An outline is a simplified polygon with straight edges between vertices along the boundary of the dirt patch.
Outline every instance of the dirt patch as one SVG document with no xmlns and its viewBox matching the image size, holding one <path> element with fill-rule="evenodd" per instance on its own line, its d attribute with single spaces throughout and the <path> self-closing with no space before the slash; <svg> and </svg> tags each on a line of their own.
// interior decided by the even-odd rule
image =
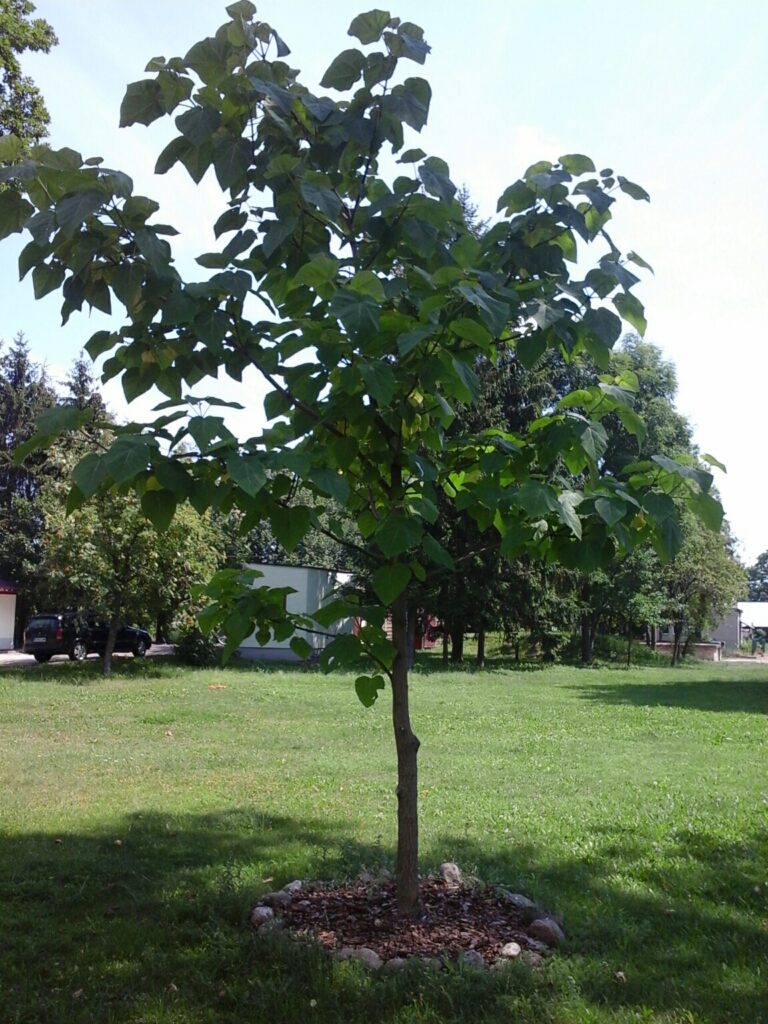
<svg viewBox="0 0 768 1024">
<path fill-rule="evenodd" d="M 359 882 L 331 885 L 304 886 L 287 900 L 273 902 L 285 929 L 298 936 L 313 938 L 331 951 L 361 947 L 374 951 L 383 962 L 399 959 L 421 958 L 458 961 L 469 954 L 478 965 L 480 956 L 487 967 L 502 959 L 520 956 L 531 963 L 537 963 L 549 947 L 527 931 L 537 913 L 514 904 L 515 897 L 500 889 L 479 889 L 447 886 L 441 879 L 427 879 L 420 884 L 422 912 L 414 920 L 404 920 L 397 915 L 394 883 L 370 884 Z"/>
</svg>

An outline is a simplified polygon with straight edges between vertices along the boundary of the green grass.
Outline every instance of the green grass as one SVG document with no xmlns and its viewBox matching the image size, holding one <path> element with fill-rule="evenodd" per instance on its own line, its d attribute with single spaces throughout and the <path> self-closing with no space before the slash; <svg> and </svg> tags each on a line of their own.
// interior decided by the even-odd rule
<svg viewBox="0 0 768 1024">
<path fill-rule="evenodd" d="M 199 671 L 125 659 L 110 682 L 97 676 L 97 665 L 52 664 L 0 675 L 0 1022 L 192 1024 L 199 1022 L 470 1022 L 711 1024 L 768 1022 L 768 671 L 754 664 L 634 670 L 439 671 L 433 660 L 413 677 L 413 716 L 421 747 L 422 864 L 426 872 L 448 858 L 487 881 L 502 881 L 563 916 L 570 944 L 539 973 L 520 967 L 498 977 L 455 971 L 429 977 L 414 970 L 390 979 L 367 976 L 356 965 L 332 963 L 312 948 L 255 938 L 246 922 L 257 895 L 297 877 L 345 877 L 390 863 L 394 836 L 393 755 L 388 700 L 367 711 L 356 703 L 350 678 L 247 668 Z"/>
</svg>

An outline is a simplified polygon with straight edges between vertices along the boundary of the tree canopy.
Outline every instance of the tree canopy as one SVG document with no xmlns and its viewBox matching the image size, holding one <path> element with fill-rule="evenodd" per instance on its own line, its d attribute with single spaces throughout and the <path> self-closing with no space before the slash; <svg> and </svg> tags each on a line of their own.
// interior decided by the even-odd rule
<svg viewBox="0 0 768 1024">
<path fill-rule="evenodd" d="M 47 53 L 58 41 L 52 27 L 45 19 L 31 17 L 35 10 L 35 5 L 29 0 L 0 0 L 0 135 L 12 134 L 22 140 L 30 142 L 38 142 L 48 134 L 49 116 L 41 93 L 30 77 L 23 74 L 19 57 L 28 51 Z"/>
</svg>

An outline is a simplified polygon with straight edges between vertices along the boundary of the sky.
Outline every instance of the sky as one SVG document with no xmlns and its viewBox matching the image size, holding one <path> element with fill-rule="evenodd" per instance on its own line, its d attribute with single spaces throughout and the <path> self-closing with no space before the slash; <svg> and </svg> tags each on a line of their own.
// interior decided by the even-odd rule
<svg viewBox="0 0 768 1024">
<path fill-rule="evenodd" d="M 768 297 L 765 239 L 768 227 L 768 66 L 763 53 L 768 35 L 768 5 L 748 0 L 660 0 L 606 5 L 600 0 L 478 0 L 406 0 L 390 12 L 422 26 L 432 51 L 424 68 L 408 64 L 408 73 L 427 77 L 433 94 L 429 123 L 410 143 L 448 161 L 454 182 L 467 185 L 483 216 L 494 214 L 497 197 L 533 162 L 577 151 L 641 184 L 651 195 L 651 203 L 617 202 L 611 232 L 620 249 L 634 249 L 655 268 L 634 290 L 646 307 L 649 339 L 677 366 L 680 411 L 690 419 L 697 444 L 728 467 L 716 480 L 742 559 L 748 564 L 768 548 L 767 489 L 763 449 L 768 401 L 768 349 L 764 313 Z M 49 55 L 27 55 L 23 66 L 41 88 L 51 115 L 51 145 L 71 147 L 131 174 L 137 191 L 161 202 L 160 219 L 181 229 L 173 247 L 183 273 L 194 268 L 193 256 L 212 248 L 211 224 L 225 204 L 211 173 L 196 187 L 179 167 L 161 178 L 152 174 L 156 156 L 175 132 L 170 118 L 148 127 L 118 128 L 120 103 L 127 83 L 141 78 L 150 57 L 181 55 L 225 20 L 224 2 L 196 0 L 38 0 L 37 14 L 52 23 L 60 43 Z M 101 313 L 77 315 L 62 329 L 56 294 L 35 303 L 30 278 L 18 284 L 16 261 L 21 244 L 17 236 L 0 245 L 0 339 L 24 331 L 36 358 L 47 363 L 54 378 L 61 380 L 91 334 L 109 323 Z M 346 35 L 351 18 L 370 7 L 361 0 L 264 0 L 258 12 L 291 47 L 291 63 L 313 91 L 335 54 L 357 42 Z M 238 394 L 220 381 L 208 390 L 240 399 L 247 407 L 232 427 L 252 434 L 261 417 L 260 386 L 249 377 Z M 106 386 L 107 401 L 117 415 L 134 419 L 149 413 L 147 400 L 127 407 L 116 381 Z"/>
</svg>

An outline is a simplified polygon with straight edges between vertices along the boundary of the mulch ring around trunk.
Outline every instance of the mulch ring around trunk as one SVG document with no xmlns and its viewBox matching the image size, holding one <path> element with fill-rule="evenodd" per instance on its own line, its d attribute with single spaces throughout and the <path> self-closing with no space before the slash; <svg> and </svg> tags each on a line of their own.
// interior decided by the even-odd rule
<svg viewBox="0 0 768 1024">
<path fill-rule="evenodd" d="M 559 920 L 541 910 L 528 898 L 499 887 L 478 888 L 430 877 L 420 882 L 421 913 L 412 921 L 398 917 L 394 882 L 363 881 L 335 884 L 292 882 L 281 891 L 267 894 L 252 911 L 251 924 L 268 932 L 276 927 L 298 937 L 315 940 L 340 959 L 358 960 L 371 969 L 397 970 L 416 958 L 434 970 L 453 962 L 482 969 L 497 967 L 516 959 L 540 968 L 544 957 L 565 939 Z"/>
</svg>

